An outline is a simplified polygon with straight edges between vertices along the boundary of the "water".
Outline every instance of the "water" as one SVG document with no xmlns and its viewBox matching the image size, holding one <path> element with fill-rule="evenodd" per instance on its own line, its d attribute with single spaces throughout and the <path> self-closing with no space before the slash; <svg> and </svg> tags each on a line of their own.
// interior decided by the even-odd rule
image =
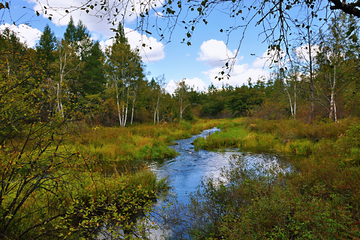
<svg viewBox="0 0 360 240">
<path fill-rule="evenodd" d="M 240 155 L 251 164 L 260 164 L 265 167 L 276 167 L 282 160 L 280 156 L 276 156 L 272 154 L 261 154 L 243 153 L 231 151 L 219 152 L 212 152 L 204 150 L 195 151 L 193 144 L 192 144 L 195 139 L 199 137 L 206 137 L 215 132 L 220 130 L 216 128 L 205 130 L 200 134 L 187 139 L 175 141 L 176 145 L 172 146 L 179 154 L 176 158 L 159 163 L 154 163 L 149 167 L 160 177 L 167 177 L 172 188 L 170 196 L 176 196 L 179 203 L 186 204 L 188 197 L 188 193 L 195 191 L 203 178 L 211 176 L 215 178 L 219 177 L 222 168 L 229 166 L 229 160 L 231 156 L 235 154 Z M 161 223 L 159 223 L 160 231 L 153 231 L 151 235 L 151 239 L 162 239 L 161 234 L 163 233 Z M 159 209 L 163 205 L 167 204 L 166 201 L 161 201 L 158 205 Z M 171 235 L 171 230 L 164 230 L 166 235 Z"/>
</svg>

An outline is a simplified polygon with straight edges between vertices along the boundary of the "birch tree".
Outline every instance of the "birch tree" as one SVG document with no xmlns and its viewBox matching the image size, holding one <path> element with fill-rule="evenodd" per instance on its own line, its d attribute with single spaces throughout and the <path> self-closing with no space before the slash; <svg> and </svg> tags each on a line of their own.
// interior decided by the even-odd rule
<svg viewBox="0 0 360 240">
<path fill-rule="evenodd" d="M 177 86 L 175 90 L 175 95 L 179 102 L 179 111 L 180 123 L 183 117 L 183 114 L 186 108 L 190 106 L 191 104 L 189 101 L 189 96 L 188 94 L 190 87 L 186 84 L 184 79 L 177 83 Z"/>
<path fill-rule="evenodd" d="M 74 47 L 69 44 L 68 41 L 62 39 L 62 40 L 58 41 L 58 47 L 57 45 L 58 53 L 58 80 L 56 84 L 56 110 L 64 119 L 65 115 L 64 104 L 64 100 L 70 92 L 66 91 L 68 82 L 67 76 L 71 73 L 79 69 L 81 63 L 79 62 L 74 50 Z"/>
<path fill-rule="evenodd" d="M 346 84 L 344 77 L 352 72 L 347 69 L 346 63 L 352 58 L 356 58 L 353 51 L 354 45 L 357 44 L 357 28 L 355 20 L 352 16 L 349 17 L 344 14 L 337 14 L 331 20 L 331 24 L 326 35 L 322 37 L 321 51 L 319 54 L 317 59 L 319 68 L 319 77 L 325 80 L 325 86 L 329 91 L 323 91 L 329 105 L 329 113 L 328 117 L 336 122 L 338 119 L 338 113 L 336 97 L 341 85 Z"/>
<path fill-rule="evenodd" d="M 154 124 L 158 123 L 159 125 L 160 119 L 160 110 L 159 112 L 160 105 L 160 101 L 161 97 L 165 92 L 164 85 L 165 87 L 165 76 L 164 75 L 157 77 L 155 81 L 156 81 L 153 87 L 153 92 L 154 90 L 157 96 L 156 98 L 156 102 L 154 112 Z"/>
<path fill-rule="evenodd" d="M 291 115 L 294 120 L 296 119 L 297 109 L 297 103 L 301 88 L 299 87 L 301 79 L 300 78 L 300 73 L 298 69 L 299 68 L 295 66 L 295 67 L 290 69 L 285 80 L 285 84 L 284 85 L 285 91 L 288 97 L 291 114 Z"/>
<path fill-rule="evenodd" d="M 113 45 L 107 48 L 106 53 L 107 57 L 106 68 L 106 73 L 109 80 L 110 87 L 112 88 L 115 96 L 117 108 L 117 113 L 120 126 L 124 127 L 126 126 L 130 104 L 132 104 L 131 113 L 131 123 L 132 125 L 134 114 L 137 94 L 140 84 L 144 77 L 142 60 L 137 50 L 131 50 L 124 33 L 123 27 L 120 23 L 116 33 L 115 40 Z"/>
</svg>

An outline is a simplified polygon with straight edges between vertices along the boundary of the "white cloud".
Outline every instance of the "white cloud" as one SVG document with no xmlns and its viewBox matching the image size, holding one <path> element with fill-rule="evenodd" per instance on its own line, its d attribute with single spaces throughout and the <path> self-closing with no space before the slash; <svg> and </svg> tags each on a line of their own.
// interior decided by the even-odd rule
<svg viewBox="0 0 360 240">
<path fill-rule="evenodd" d="M 109 19 L 114 20 L 114 14 L 116 14 L 119 21 L 123 21 L 122 16 L 124 16 L 124 21 L 129 22 L 134 21 L 138 15 L 148 9 L 161 7 L 164 0 L 142 1 L 133 0 L 127 1 L 111 0 L 105 1 L 107 5 L 100 5 L 99 3 L 95 6 L 96 1 L 92 1 L 89 3 L 93 3 L 93 9 L 91 9 L 83 2 L 89 2 L 82 0 L 28 0 L 29 2 L 34 3 L 34 10 L 39 12 L 45 18 L 52 17 L 52 22 L 58 26 L 66 26 L 70 19 L 70 14 L 73 18 L 76 25 L 80 19 L 84 23 L 91 32 L 96 32 L 100 34 L 105 38 L 108 38 L 114 35 L 110 28 Z M 69 13 L 65 13 L 66 9 Z M 90 10 L 87 14 L 86 10 Z M 80 8 L 86 8 L 83 10 Z"/>
<path fill-rule="evenodd" d="M 91 33 L 94 40 L 105 39 L 99 43 L 104 48 L 112 43 L 112 41 L 106 40 L 115 35 L 111 28 L 118 28 L 110 24 L 106 16 L 112 16 L 115 12 L 116 7 L 121 14 L 125 13 L 125 20 L 129 22 L 134 20 L 139 13 L 151 7 L 157 8 L 162 6 L 163 0 L 146 1 L 145 4 L 140 4 L 140 1 L 129 1 L 107 0 L 107 8 L 112 10 L 108 12 L 101 10 L 100 4 L 93 9 L 86 13 L 86 11 L 77 9 L 74 7 L 69 9 L 69 6 L 83 6 L 83 0 L 28 0 L 31 2 L 35 3 L 34 10 L 40 11 L 45 18 L 52 14 L 52 22 L 59 26 L 66 26 L 70 20 L 70 15 L 72 16 L 75 24 L 76 24 L 81 20 Z M 127 37 L 132 49 L 136 48 L 140 49 L 140 54 L 144 62 L 154 62 L 165 58 L 164 45 L 156 39 L 152 37 L 148 37 L 138 32 L 128 28 L 124 28 Z M 41 12 L 41 6 L 47 6 L 47 12 Z M 95 15 L 99 16 L 101 15 L 105 17 L 105 20 L 95 16 Z M 64 13 L 67 8 L 71 14 Z M 145 43 L 145 47 L 141 46 Z M 132 12 L 133 5 L 135 6 Z"/>
<path fill-rule="evenodd" d="M 235 56 L 237 51 L 235 49 L 232 53 L 227 47 L 226 44 L 222 41 L 211 39 L 211 40 L 203 42 L 200 48 L 199 57 L 196 59 L 199 61 L 205 61 L 207 65 L 214 67 L 224 66 L 224 65 L 228 59 L 236 57 Z"/>
<path fill-rule="evenodd" d="M 176 82 L 175 84 L 174 80 L 171 79 L 165 88 L 166 92 L 170 93 L 168 94 L 173 94 L 176 88 Z"/>
<path fill-rule="evenodd" d="M 199 92 L 205 91 L 207 89 L 207 85 L 200 79 L 195 77 L 196 78 L 189 79 L 187 78 L 183 79 L 188 86 Z"/>
<path fill-rule="evenodd" d="M 143 61 L 146 62 L 155 62 L 161 60 L 165 58 L 164 45 L 160 42 L 158 42 L 155 38 L 151 37 L 148 37 L 139 33 L 138 32 L 128 28 L 124 28 L 125 34 L 131 47 L 132 50 L 136 49 L 136 48 L 140 50 L 140 57 L 141 55 Z M 114 39 L 108 39 L 108 40 L 100 42 L 100 46 L 101 46 L 104 51 L 106 47 L 112 45 L 114 41 Z M 142 45 L 145 44 L 145 47 Z"/>
<path fill-rule="evenodd" d="M 165 57 L 164 47 L 165 47 L 162 43 L 157 41 L 157 39 L 143 35 L 136 31 L 126 28 L 124 29 L 130 45 L 132 49 L 136 48 L 140 49 L 140 54 L 144 62 L 155 62 L 164 59 Z M 142 45 L 145 44 L 144 46 Z"/>
<path fill-rule="evenodd" d="M 34 47 L 37 41 L 39 40 L 42 33 L 40 30 L 33 28 L 24 24 L 19 24 L 18 26 L 7 24 L 9 23 L 6 23 L 0 26 L 0 32 L 4 31 L 7 27 L 8 28 L 15 33 L 18 38 L 19 36 L 20 42 L 24 43 L 29 47 Z"/>
<path fill-rule="evenodd" d="M 283 60 L 285 56 L 285 52 L 284 51 L 280 51 L 268 50 L 263 53 L 262 57 L 257 57 L 255 61 L 253 62 L 252 66 L 255 68 L 268 68 L 272 65 L 276 64 L 279 65 Z"/>
<path fill-rule="evenodd" d="M 238 61 L 242 60 L 243 57 L 235 59 L 235 61 L 231 64 L 235 64 L 231 67 L 230 77 L 224 76 L 220 74 L 223 71 L 225 71 L 225 75 L 227 70 L 223 68 L 225 63 L 227 59 L 235 57 L 237 52 L 236 49 L 232 52 L 229 50 L 224 42 L 212 39 L 203 43 L 200 48 L 199 56 L 196 60 L 202 61 L 206 61 L 206 64 L 214 68 L 202 73 L 206 74 L 215 86 L 220 87 L 224 84 L 228 84 L 234 86 L 238 85 L 247 84 L 249 79 L 250 79 L 254 82 L 258 80 L 263 76 L 268 76 L 268 71 L 264 69 L 270 65 L 266 65 L 266 60 L 271 56 L 276 57 L 273 52 L 269 52 L 269 56 L 265 51 L 262 58 L 257 58 L 254 62 L 251 67 L 247 64 L 238 64 Z M 218 77 L 224 77 L 220 82 Z"/>
<path fill-rule="evenodd" d="M 224 78 L 220 81 L 215 77 L 221 77 L 220 72 L 224 70 L 223 69 L 222 67 L 217 67 L 203 73 L 209 76 L 210 79 L 214 85 L 215 86 L 219 87 L 223 85 L 228 84 L 234 86 L 240 86 L 244 84 L 247 84 L 249 79 L 251 79 L 253 83 L 262 78 L 262 76 L 266 76 L 265 77 L 269 75 L 268 71 L 262 68 L 249 68 L 249 64 L 244 64 L 240 65 L 234 65 L 232 70 L 230 73 L 230 77 L 224 76 Z"/>
<path fill-rule="evenodd" d="M 309 61 L 309 47 L 307 46 L 300 46 L 294 50 L 299 60 L 305 61 Z M 318 45 L 315 45 L 311 46 L 311 53 L 312 57 L 315 57 L 320 51 L 319 47 Z"/>
<path fill-rule="evenodd" d="M 192 88 L 196 91 L 200 92 L 202 91 L 206 91 L 207 87 L 207 86 L 201 79 L 194 77 L 196 78 L 189 79 L 185 78 L 180 80 L 176 82 L 174 80 L 170 80 L 165 89 L 168 93 L 173 94 L 177 86 L 176 84 L 181 81 L 185 81 L 185 84 Z"/>
</svg>

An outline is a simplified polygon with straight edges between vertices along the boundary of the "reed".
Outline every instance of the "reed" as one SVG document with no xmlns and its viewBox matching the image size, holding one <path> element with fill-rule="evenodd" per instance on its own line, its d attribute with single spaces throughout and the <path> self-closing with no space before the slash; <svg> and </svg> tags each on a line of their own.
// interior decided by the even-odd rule
<svg viewBox="0 0 360 240">
<path fill-rule="evenodd" d="M 344 119 L 337 123 L 333 123 L 324 121 L 313 124 L 290 120 L 266 121 L 255 119 L 240 119 L 233 122 L 229 120 L 221 123 L 222 132 L 214 134 L 208 138 L 195 141 L 197 148 L 204 148 L 208 149 L 230 147 L 237 147 L 241 150 L 260 152 L 269 151 L 287 155 L 292 167 L 292 171 L 285 174 L 260 174 L 246 168 L 240 156 L 230 169 L 223 171 L 221 179 L 208 178 L 202 183 L 197 192 L 193 193 L 188 216 L 199 220 L 191 225 L 188 232 L 194 239 L 348 239 L 360 239 L 360 184 L 360 123 L 359 119 Z M 207 218 L 207 222 L 200 220 Z"/>
</svg>

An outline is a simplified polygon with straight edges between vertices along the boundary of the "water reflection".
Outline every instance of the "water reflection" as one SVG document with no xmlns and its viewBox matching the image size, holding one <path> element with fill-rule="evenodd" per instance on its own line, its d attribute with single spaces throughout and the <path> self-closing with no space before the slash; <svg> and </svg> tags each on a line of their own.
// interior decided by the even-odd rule
<svg viewBox="0 0 360 240">
<path fill-rule="evenodd" d="M 172 188 L 171 195 L 170 194 L 168 201 L 174 201 L 174 199 L 169 200 L 171 198 L 176 197 L 176 201 L 182 206 L 188 202 L 188 193 L 194 192 L 199 185 L 202 179 L 208 177 L 219 178 L 221 173 L 222 168 L 230 166 L 229 159 L 234 155 L 240 155 L 248 164 L 248 168 L 260 166 L 273 169 L 275 173 L 278 171 L 289 171 L 289 165 L 286 170 L 279 166 L 286 164 L 284 157 L 272 154 L 260 154 L 239 152 L 234 149 L 222 152 L 212 152 L 204 150 L 195 151 L 194 147 L 192 144 L 195 139 L 199 137 L 206 137 L 215 132 L 220 130 L 216 128 L 205 130 L 200 134 L 188 139 L 179 140 L 174 143 L 177 144 L 171 147 L 180 153 L 176 158 L 158 163 L 151 164 L 150 167 L 159 177 L 167 177 Z M 157 220 L 160 224 L 160 228 L 165 229 L 168 235 L 172 235 L 170 231 L 166 230 L 166 226 L 161 226 L 161 220 Z M 158 233 L 153 233 L 151 239 L 161 239 Z M 166 198 L 163 202 L 159 203 L 158 207 L 167 204 Z M 186 238 L 186 236 L 182 236 L 182 238 Z M 175 239 L 179 238 L 173 237 Z"/>
</svg>

